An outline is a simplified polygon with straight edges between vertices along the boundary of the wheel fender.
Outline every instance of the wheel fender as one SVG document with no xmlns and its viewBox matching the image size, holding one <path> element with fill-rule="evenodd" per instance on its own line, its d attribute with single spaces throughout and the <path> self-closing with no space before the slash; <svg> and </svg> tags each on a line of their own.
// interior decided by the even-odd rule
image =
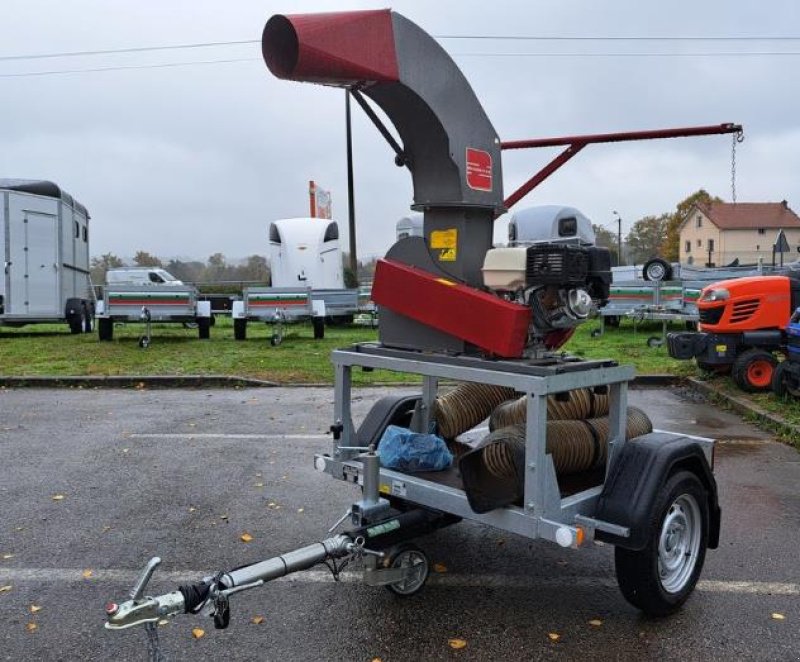
<svg viewBox="0 0 800 662">
<path fill-rule="evenodd" d="M 406 417 L 412 412 L 421 400 L 421 395 L 406 395 L 404 396 L 385 396 L 375 402 L 357 431 L 357 438 L 359 446 L 368 446 L 373 444 L 377 447 L 388 425 L 402 425 L 401 420 Z"/>
<path fill-rule="evenodd" d="M 70 298 L 66 300 L 65 305 L 64 314 L 67 319 L 80 314 L 83 306 L 83 301 L 79 298 Z"/>
<path fill-rule="evenodd" d="M 628 538 L 598 531 L 597 539 L 631 550 L 641 550 L 646 546 L 657 495 L 669 476 L 676 471 L 684 469 L 694 472 L 704 485 L 708 494 L 709 520 L 708 547 L 714 549 L 718 547 L 719 540 L 721 513 L 719 505 L 716 482 L 700 442 L 695 439 L 670 433 L 653 432 L 625 443 L 622 449 L 616 457 L 604 484 L 595 515 L 596 519 L 627 527 L 630 531 Z"/>
</svg>

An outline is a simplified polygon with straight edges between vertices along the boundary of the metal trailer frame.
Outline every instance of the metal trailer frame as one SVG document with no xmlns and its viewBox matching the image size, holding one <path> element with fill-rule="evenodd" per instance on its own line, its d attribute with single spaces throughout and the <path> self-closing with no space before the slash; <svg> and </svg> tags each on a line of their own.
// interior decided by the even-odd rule
<svg viewBox="0 0 800 662">
<path fill-rule="evenodd" d="M 359 291 L 355 289 L 317 289 L 298 287 L 248 287 L 243 290 L 242 300 L 233 301 L 231 312 L 234 323 L 234 337 L 238 340 L 246 340 L 246 326 L 249 321 L 260 321 L 272 325 L 271 345 L 276 346 L 282 342 L 285 323 L 311 319 L 314 330 L 314 339 L 324 338 L 325 318 L 354 315 L 359 311 Z M 254 304 L 252 300 L 258 297 L 276 301 L 287 300 L 285 304 Z"/>
<path fill-rule="evenodd" d="M 199 339 L 206 339 L 210 338 L 211 314 L 211 302 L 199 300 L 197 287 L 182 284 L 178 286 L 153 284 L 145 286 L 135 285 L 107 285 L 103 287 L 103 299 L 98 301 L 96 315 L 99 341 L 112 341 L 114 325 L 118 323 L 144 323 L 144 332 L 139 339 L 139 346 L 145 348 L 150 345 L 152 338 L 151 333 L 152 323 L 166 323 L 197 324 Z M 111 303 L 114 294 L 120 298 L 119 302 Z"/>
<path fill-rule="evenodd" d="M 494 361 L 476 358 L 427 355 L 411 351 L 387 349 L 372 343 L 364 343 L 332 352 L 335 378 L 334 411 L 335 424 L 342 432 L 334 435 L 332 454 L 315 456 L 315 467 L 337 479 L 364 484 L 364 469 L 358 455 L 366 449 L 359 446 L 351 414 L 351 375 L 353 367 L 388 370 L 423 375 L 421 426 L 427 429 L 440 380 L 457 380 L 512 387 L 527 394 L 526 463 L 523 508 L 512 506 L 478 515 L 471 509 L 464 491 L 431 480 L 422 475 L 407 474 L 384 468 L 379 469 L 380 492 L 425 507 L 486 524 L 530 538 L 542 538 L 568 547 L 593 538 L 596 530 L 627 538 L 628 528 L 592 518 L 603 484 L 564 498 L 560 494 L 553 461 L 546 449 L 547 395 L 584 387 L 608 387 L 610 398 L 610 435 L 607 473 L 625 441 L 628 383 L 634 376 L 633 366 L 620 366 L 610 361 L 559 361 L 537 366 L 520 361 Z"/>
</svg>

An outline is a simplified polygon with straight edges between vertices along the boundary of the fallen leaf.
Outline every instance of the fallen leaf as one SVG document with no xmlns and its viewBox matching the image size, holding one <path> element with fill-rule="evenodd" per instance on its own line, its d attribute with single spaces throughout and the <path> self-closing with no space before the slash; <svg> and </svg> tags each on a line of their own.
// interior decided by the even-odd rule
<svg viewBox="0 0 800 662">
<path fill-rule="evenodd" d="M 382 662 L 382 659 L 379 657 L 374 657 L 376 658 L 372 658 L 371 662 Z"/>
<path fill-rule="evenodd" d="M 58 494 L 51 497 L 53 501 L 61 501 L 65 499 L 64 495 L 60 494 Z"/>
<path fill-rule="evenodd" d="M 598 627 L 602 625 L 603 621 L 599 619 L 593 619 L 588 621 L 589 625 L 596 627 Z"/>
<path fill-rule="evenodd" d="M 127 448 L 123 448 L 122 451 L 123 454 L 127 454 L 129 451 L 129 449 Z"/>
<path fill-rule="evenodd" d="M 196 507 L 190 506 L 188 510 L 189 513 L 192 513 L 196 511 L 198 509 L 194 508 Z"/>
<path fill-rule="evenodd" d="M 16 527 L 15 526 L 15 531 L 20 532 L 24 530 L 24 527 L 20 526 Z"/>
<path fill-rule="evenodd" d="M 259 478 L 262 477 L 263 474 L 260 472 L 256 472 L 255 476 Z"/>
<path fill-rule="evenodd" d="M 465 648 L 467 645 L 467 641 L 462 639 L 454 639 L 448 639 L 448 644 L 452 649 L 459 650 Z"/>
<path fill-rule="evenodd" d="M 298 508 L 297 512 L 299 513 L 303 513 L 304 512 L 304 508 L 300 507 L 302 508 Z"/>
<path fill-rule="evenodd" d="M 110 531 L 112 527 L 107 525 L 103 527 L 102 530 L 103 533 Z"/>
<path fill-rule="evenodd" d="M 552 633 L 548 633 L 548 638 L 553 642 L 558 642 L 562 636 L 557 633 L 551 632 Z"/>
<path fill-rule="evenodd" d="M 7 592 L 11 590 L 12 589 L 12 585 L 2 585 L 4 586 L 0 586 L 0 593 Z"/>
<path fill-rule="evenodd" d="M 433 567 L 434 571 L 438 573 L 445 573 L 449 570 L 448 569 L 445 564 L 439 563 L 435 563 Z"/>
<path fill-rule="evenodd" d="M 192 635 L 195 639 L 199 639 L 205 636 L 205 632 L 203 629 L 199 628 L 193 628 L 192 631 Z"/>
<path fill-rule="evenodd" d="M 276 503 L 271 501 L 266 505 L 270 508 L 274 508 L 276 505 Z"/>
<path fill-rule="evenodd" d="M 282 481 L 283 480 L 285 480 L 289 477 L 286 475 L 285 475 L 281 476 Z"/>
<path fill-rule="evenodd" d="M 157 624 L 160 626 L 164 626 L 168 624 L 170 622 L 166 619 L 160 619 Z"/>
<path fill-rule="evenodd" d="M 41 611 L 42 607 L 38 605 L 32 604 L 31 604 L 29 608 L 30 613 L 35 614 Z"/>
<path fill-rule="evenodd" d="M 228 515 L 226 514 L 222 514 L 224 515 L 220 515 L 220 519 L 223 520 L 228 520 Z"/>
<path fill-rule="evenodd" d="M 38 629 L 38 625 L 34 622 L 30 622 L 26 624 L 25 629 L 29 632 L 33 632 L 37 630 Z"/>
<path fill-rule="evenodd" d="M 87 569 L 82 572 L 82 576 L 84 579 L 88 579 L 92 577 L 93 576 L 93 572 L 91 569 Z"/>
<path fill-rule="evenodd" d="M 196 427 L 196 423 L 192 422 L 191 422 L 187 424 L 189 425 L 187 426 L 192 427 Z"/>
<path fill-rule="evenodd" d="M 252 616 L 251 623 L 252 623 L 256 625 L 262 624 L 264 620 L 264 616 L 258 615 L 253 617 Z"/>
<path fill-rule="evenodd" d="M 264 487 L 264 483 L 263 482 L 259 482 L 254 484 L 254 486 L 257 488 L 262 488 Z"/>
<path fill-rule="evenodd" d="M 245 543 L 249 543 L 253 540 L 253 536 L 247 532 L 245 532 L 240 536 L 240 540 Z"/>
<path fill-rule="evenodd" d="M 497 544 L 498 546 L 502 546 L 505 545 L 506 541 L 505 539 L 501 538 L 497 540 Z"/>
<path fill-rule="evenodd" d="M 785 620 L 785 616 L 783 614 L 775 612 L 771 614 L 771 618 L 775 620 Z"/>
<path fill-rule="evenodd" d="M 13 558 L 14 558 L 15 555 L 13 554 L 7 553 L 2 555 L 2 559 L 7 560 Z"/>
</svg>

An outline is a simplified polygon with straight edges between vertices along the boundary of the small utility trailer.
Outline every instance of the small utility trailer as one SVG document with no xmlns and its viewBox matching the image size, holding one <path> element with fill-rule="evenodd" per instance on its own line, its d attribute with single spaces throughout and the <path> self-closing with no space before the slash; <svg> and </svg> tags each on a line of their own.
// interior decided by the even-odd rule
<svg viewBox="0 0 800 662">
<path fill-rule="evenodd" d="M 355 289 L 313 289 L 305 287 L 248 287 L 243 290 L 242 300 L 232 302 L 232 314 L 234 325 L 234 336 L 236 340 L 245 340 L 247 336 L 247 325 L 249 321 L 272 324 L 271 344 L 275 346 L 282 342 L 285 323 L 311 320 L 314 338 L 319 339 L 324 338 L 326 320 L 333 324 L 345 319 L 352 319 L 353 313 L 357 311 L 359 306 L 359 291 Z"/>
<path fill-rule="evenodd" d="M 189 285 L 171 285 L 154 283 L 146 285 L 107 284 L 103 290 L 103 298 L 97 303 L 97 314 L 98 336 L 100 341 L 109 341 L 113 339 L 114 325 L 120 323 L 141 323 L 145 325 L 144 332 L 139 339 L 139 345 L 145 349 L 151 342 L 151 323 L 180 323 L 186 326 L 197 326 L 199 338 L 206 339 L 210 338 L 211 315 L 211 305 L 209 301 L 199 301 L 196 287 Z"/>
<path fill-rule="evenodd" d="M 90 279 L 89 232 L 89 214 L 85 207 L 53 182 L 36 180 L 0 179 L 0 253 L 4 269 L 0 277 L 0 326 L 21 326 L 29 324 L 66 322 L 73 334 L 91 331 L 95 305 L 94 294 Z"/>
<path fill-rule="evenodd" d="M 589 143 L 741 132 L 736 124 L 502 143 L 463 74 L 436 41 L 408 19 L 390 10 L 271 17 L 264 30 L 261 47 L 268 67 L 279 78 L 342 86 L 357 101 L 395 151 L 395 163 L 412 171 L 415 209 L 423 212 L 422 235 L 401 237 L 377 263 L 371 298 L 380 310 L 379 341 L 333 351 L 334 397 L 331 450 L 314 458 L 315 468 L 362 491 L 323 540 L 262 561 L 222 571 L 152 598 L 144 591 L 160 559 L 151 559 L 126 602 L 106 605 L 107 629 L 146 625 L 152 659 L 159 659 L 157 621 L 179 613 L 211 615 L 217 628 L 229 625 L 231 595 L 321 563 L 337 578 L 345 565 L 357 568 L 367 585 L 384 586 L 400 597 L 422 590 L 431 568 L 429 557 L 414 541 L 427 533 L 468 519 L 528 538 L 577 549 L 596 538 L 614 545 L 618 581 L 625 599 L 648 615 L 672 614 L 690 596 L 700 575 L 707 549 L 719 546 L 720 519 L 711 440 L 661 430 L 631 436 L 626 390 L 634 368 L 611 361 L 580 361 L 559 350 L 576 327 L 587 320 L 597 301 L 607 300 L 611 278 L 610 252 L 595 245 L 588 219 L 570 215 L 555 218 L 545 238 L 528 246 L 492 247 L 493 221 Z M 380 455 L 387 431 L 408 437 L 411 453 L 419 451 L 417 432 L 428 432 L 434 419 L 443 440 L 455 438 L 441 430 L 445 399 L 467 411 L 476 403 L 499 410 L 484 394 L 457 402 L 450 392 L 438 395 L 442 379 L 498 390 L 522 405 L 525 422 L 498 428 L 459 458 L 457 468 L 422 474 L 390 469 Z M 549 433 L 549 404 L 578 389 L 609 399 L 605 434 L 588 433 L 589 414 L 579 416 L 585 463 L 580 466 L 582 480 L 561 481 Z M 351 416 L 352 368 L 389 370 L 423 376 L 421 394 L 380 399 L 357 428 Z M 508 197 L 503 198 L 501 150 L 563 145 L 568 149 Z M 467 484 L 474 458 L 481 460 L 494 479 Z M 401 146 L 366 99 L 378 105 L 398 129 Z M 486 416 L 454 416 L 475 426 Z M 574 441 L 567 435 L 557 442 L 561 448 Z"/>
</svg>

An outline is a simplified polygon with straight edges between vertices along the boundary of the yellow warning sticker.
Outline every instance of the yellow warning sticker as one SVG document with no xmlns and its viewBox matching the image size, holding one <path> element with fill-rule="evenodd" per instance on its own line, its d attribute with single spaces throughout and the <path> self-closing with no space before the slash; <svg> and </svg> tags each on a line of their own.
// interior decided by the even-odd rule
<svg viewBox="0 0 800 662">
<path fill-rule="evenodd" d="M 379 484 L 379 492 L 385 494 L 389 494 L 391 493 L 391 489 L 389 485 L 387 484 Z"/>
<path fill-rule="evenodd" d="M 717 344 L 715 348 L 716 352 L 720 354 L 724 354 L 727 350 L 727 345 L 723 344 Z"/>
<path fill-rule="evenodd" d="M 452 249 L 454 255 L 457 247 L 458 231 L 455 228 L 444 230 L 435 230 L 430 233 L 430 247 L 433 249 Z"/>
<path fill-rule="evenodd" d="M 456 248 L 445 248 L 440 251 L 438 257 L 439 261 L 446 262 L 455 262 L 457 254 Z"/>
</svg>

